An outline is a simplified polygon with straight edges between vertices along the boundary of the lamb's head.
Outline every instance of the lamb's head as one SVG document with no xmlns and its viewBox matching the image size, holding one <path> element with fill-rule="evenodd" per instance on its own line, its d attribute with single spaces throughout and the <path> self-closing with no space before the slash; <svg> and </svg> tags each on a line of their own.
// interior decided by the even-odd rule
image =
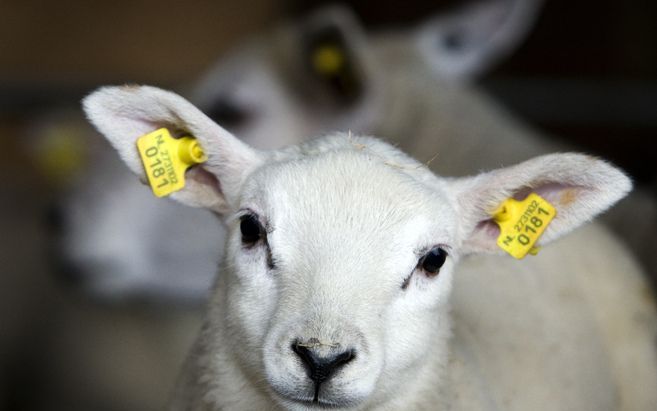
<svg viewBox="0 0 657 411">
<path fill-rule="evenodd" d="M 161 126 L 194 134 L 208 155 L 208 162 L 188 172 L 187 187 L 171 196 L 183 203 L 210 208 L 222 216 L 228 227 L 227 252 L 211 308 L 208 338 L 221 339 L 220 343 L 205 341 L 208 346 L 225 351 L 252 385 L 288 409 L 305 409 L 314 405 L 341 408 L 384 403 L 426 387 L 426 380 L 438 385 L 447 353 L 446 344 L 449 332 L 448 304 L 454 265 L 462 255 L 475 252 L 495 252 L 498 233 L 489 213 L 505 199 L 535 191 L 553 203 L 559 212 L 542 237 L 544 242 L 560 236 L 607 208 L 629 190 L 630 182 L 622 173 L 602 161 L 576 154 L 551 155 L 472 178 L 446 179 L 433 175 L 425 166 L 379 140 L 342 134 L 330 135 L 305 144 L 271 152 L 257 152 L 235 138 L 177 95 L 149 87 L 104 88 L 85 99 L 85 108 L 91 121 L 106 135 L 135 174 L 145 175 L 135 147 L 136 138 Z"/>
</svg>

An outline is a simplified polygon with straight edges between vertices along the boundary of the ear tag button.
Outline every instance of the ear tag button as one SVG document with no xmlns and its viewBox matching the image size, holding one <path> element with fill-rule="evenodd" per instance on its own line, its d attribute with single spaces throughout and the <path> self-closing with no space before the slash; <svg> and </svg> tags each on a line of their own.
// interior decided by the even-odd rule
<svg viewBox="0 0 657 411">
<path fill-rule="evenodd" d="M 137 140 L 137 147 L 150 185 L 156 197 L 162 197 L 182 189 L 185 185 L 185 171 L 192 166 L 208 160 L 200 145 L 195 138 L 188 136 L 174 139 L 167 128 L 160 129 L 144 135 Z"/>
<path fill-rule="evenodd" d="M 493 213 L 493 218 L 500 228 L 500 234 L 497 241 L 498 246 L 515 258 L 520 259 L 524 258 L 527 254 L 536 255 L 540 248 L 534 246 L 556 214 L 556 209 L 546 200 L 535 193 L 531 193 L 526 199 L 520 201 L 510 198 L 504 201 Z"/>
</svg>

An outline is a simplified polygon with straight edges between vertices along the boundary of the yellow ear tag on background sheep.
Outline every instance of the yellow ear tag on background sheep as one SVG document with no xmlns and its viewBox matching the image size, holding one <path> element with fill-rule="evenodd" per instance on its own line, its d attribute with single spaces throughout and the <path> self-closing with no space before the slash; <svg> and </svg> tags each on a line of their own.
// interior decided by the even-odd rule
<svg viewBox="0 0 657 411">
<path fill-rule="evenodd" d="M 556 215 L 556 209 L 546 200 L 532 192 L 526 199 L 520 201 L 510 198 L 504 201 L 493 213 L 493 218 L 500 228 L 500 234 L 497 241 L 498 246 L 517 259 L 522 259 L 528 254 L 536 255 L 540 248 L 534 246 L 549 224 Z"/>
<path fill-rule="evenodd" d="M 195 138 L 188 136 L 173 139 L 168 129 L 162 128 L 142 136 L 137 141 L 137 145 L 148 180 L 154 194 L 158 197 L 162 197 L 182 189 L 185 185 L 185 172 L 189 167 L 204 162 L 207 158 L 200 145 Z"/>
<path fill-rule="evenodd" d="M 336 75 L 344 68 L 345 62 L 345 56 L 338 46 L 334 45 L 323 45 L 314 51 L 312 58 L 312 64 L 315 71 L 319 74 L 327 76 Z"/>
</svg>

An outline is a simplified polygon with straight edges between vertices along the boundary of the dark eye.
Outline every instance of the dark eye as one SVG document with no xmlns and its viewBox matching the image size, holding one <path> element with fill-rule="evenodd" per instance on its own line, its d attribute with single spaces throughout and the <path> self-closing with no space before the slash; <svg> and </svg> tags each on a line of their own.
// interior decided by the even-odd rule
<svg viewBox="0 0 657 411">
<path fill-rule="evenodd" d="M 210 107 L 204 110 L 208 116 L 221 126 L 229 130 L 237 128 L 245 124 L 248 117 L 247 111 L 235 103 L 228 100 L 218 99 Z"/>
<path fill-rule="evenodd" d="M 252 245 L 259 241 L 263 237 L 264 233 L 264 229 L 258 220 L 257 217 L 251 214 L 248 214 L 241 217 L 240 228 L 242 236 L 242 242 L 246 245 Z"/>
<path fill-rule="evenodd" d="M 419 264 L 426 273 L 430 276 L 434 276 L 438 274 L 441 268 L 445 262 L 448 254 L 445 250 L 439 247 L 435 247 L 422 257 Z"/>
</svg>

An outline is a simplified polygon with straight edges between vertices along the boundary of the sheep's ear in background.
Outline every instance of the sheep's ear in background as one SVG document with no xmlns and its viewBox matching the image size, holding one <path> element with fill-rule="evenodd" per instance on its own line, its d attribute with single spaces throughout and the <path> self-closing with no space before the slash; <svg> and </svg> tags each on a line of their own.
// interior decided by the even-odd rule
<svg viewBox="0 0 657 411">
<path fill-rule="evenodd" d="M 423 56 L 438 75 L 457 80 L 465 81 L 473 79 L 485 72 L 516 49 L 528 35 L 540 11 L 543 0 L 483 0 L 469 3 L 450 13 L 440 15 L 420 26 L 417 31 L 417 44 Z"/>
<path fill-rule="evenodd" d="M 104 87 L 87 96 L 83 101 L 83 106 L 89 120 L 110 142 L 130 169 L 136 174 L 146 181 L 143 165 L 137 150 L 136 141 L 141 136 L 162 127 L 168 128 L 173 134 L 180 133 L 191 134 L 196 138 L 208 157 L 206 162 L 187 171 L 186 178 L 186 186 L 181 190 L 172 194 L 171 197 L 185 204 L 197 207 L 205 207 L 221 214 L 230 210 L 245 175 L 259 165 L 262 160 L 261 155 L 212 121 L 189 102 L 176 94 L 153 87 L 143 86 L 125 86 L 121 87 Z"/>
<path fill-rule="evenodd" d="M 631 190 L 632 184 L 630 180 L 623 172 L 602 160 L 582 154 L 566 153 L 541 156 L 511 167 L 500 169 L 473 177 L 457 179 L 451 182 L 465 236 L 462 249 L 465 254 L 477 252 L 502 252 L 496 242 L 500 232 L 498 225 L 492 218 L 491 214 L 509 197 L 520 201 L 532 192 L 541 196 L 555 207 L 556 215 L 536 244 L 543 245 L 571 231 L 607 209 L 622 198 Z"/>
<path fill-rule="evenodd" d="M 259 148 L 276 148 L 296 143 L 310 134 L 348 128 L 354 131 L 367 131 L 372 115 L 372 99 L 377 97 L 381 89 L 375 79 L 381 69 L 376 66 L 365 33 L 356 16 L 346 7 L 331 6 L 321 8 L 302 18 L 279 26 L 266 36 L 257 38 L 223 57 L 197 81 L 190 95 L 193 102 L 211 118 L 230 131 L 237 132 L 240 138 Z"/>
<path fill-rule="evenodd" d="M 302 23 L 298 34 L 300 41 L 301 63 L 316 84 L 342 105 L 356 102 L 366 90 L 368 78 L 368 55 L 365 31 L 352 11 L 344 7 L 336 6 L 331 6 L 320 9 L 309 15 Z"/>
</svg>

